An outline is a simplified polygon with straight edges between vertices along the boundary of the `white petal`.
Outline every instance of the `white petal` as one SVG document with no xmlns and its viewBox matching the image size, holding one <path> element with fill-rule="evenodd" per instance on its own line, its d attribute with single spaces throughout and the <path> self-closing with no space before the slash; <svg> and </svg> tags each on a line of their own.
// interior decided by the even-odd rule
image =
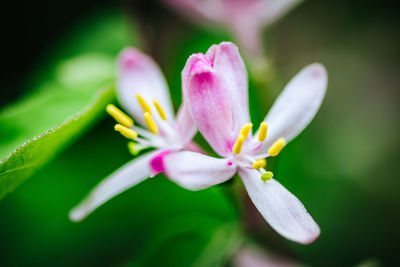
<svg viewBox="0 0 400 267">
<path fill-rule="evenodd" d="M 188 151 L 184 151 L 182 152 L 174 153 L 166 156 L 164 160 L 165 172 L 170 179 L 186 189 L 195 190 L 203 189 L 226 181 L 234 175 L 236 171 L 236 167 L 230 160 L 223 158 L 221 159 L 208 156 L 199 153 Z"/>
<path fill-rule="evenodd" d="M 71 210 L 69 216 L 72 221 L 80 221 L 84 219 L 93 211 L 98 207 L 110 199 L 142 181 L 150 176 L 149 163 L 150 159 L 154 153 L 149 153 L 133 160 L 129 162 L 117 170 L 98 184 L 80 204 Z"/>
<path fill-rule="evenodd" d="M 191 117 L 185 103 L 182 103 L 182 104 L 177 114 L 176 121 L 177 130 L 181 139 L 180 142 L 181 144 L 185 145 L 189 143 L 195 135 L 197 131 L 197 128 L 195 123 Z"/>
<path fill-rule="evenodd" d="M 257 152 L 259 154 L 266 153 L 268 149 L 278 138 L 283 137 L 288 142 L 301 133 L 314 117 L 319 109 L 326 92 L 327 82 L 327 74 L 325 69 L 321 64 L 315 63 L 302 69 L 288 84 L 273 105 L 265 120 L 268 125 L 268 136 L 266 141 Z M 258 133 L 254 136 L 257 138 Z"/>
<path fill-rule="evenodd" d="M 306 244 L 313 242 L 320 235 L 320 229 L 303 205 L 298 199 L 274 179 L 264 182 L 260 178 L 259 172 L 255 170 L 248 170 L 240 169 L 239 174 L 241 177 L 252 201 L 261 214 L 274 230 L 286 238 L 295 242 Z"/>
<path fill-rule="evenodd" d="M 126 48 L 119 54 L 118 79 L 118 84 L 117 91 L 119 100 L 121 104 L 140 124 L 145 125 L 143 114 L 144 113 L 136 98 L 136 94 L 140 94 L 151 108 L 154 112 L 153 100 L 157 100 L 164 110 L 167 116 L 168 120 L 174 120 L 173 110 L 166 81 L 161 71 L 156 63 L 148 56 L 133 48 Z"/>
</svg>

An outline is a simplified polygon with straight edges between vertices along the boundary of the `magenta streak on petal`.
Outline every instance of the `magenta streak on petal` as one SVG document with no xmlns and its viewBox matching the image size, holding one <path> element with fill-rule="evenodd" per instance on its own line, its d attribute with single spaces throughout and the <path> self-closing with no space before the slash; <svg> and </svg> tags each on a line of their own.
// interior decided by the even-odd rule
<svg viewBox="0 0 400 267">
<path fill-rule="evenodd" d="M 236 140 L 235 141 L 231 141 L 229 139 L 226 143 L 226 151 L 230 153 L 231 152 L 232 152 L 234 144 L 235 144 Z"/>
<path fill-rule="evenodd" d="M 263 143 L 259 143 L 254 149 L 251 150 L 254 152 L 258 151 L 261 147 L 263 147 L 264 144 Z"/>
<path fill-rule="evenodd" d="M 149 163 L 152 176 L 153 177 L 156 175 L 165 171 L 164 158 L 164 157 L 173 152 L 170 150 L 164 150 L 152 157 Z"/>
<path fill-rule="evenodd" d="M 227 85 L 221 76 L 212 70 L 208 60 L 199 59 L 191 66 L 191 70 L 187 96 L 188 103 L 191 115 L 197 125 L 199 130 L 212 147 L 219 155 L 224 156 L 230 154 L 229 145 L 225 144 L 235 138 L 232 129 L 232 112 L 229 92 L 226 87 Z"/>
</svg>

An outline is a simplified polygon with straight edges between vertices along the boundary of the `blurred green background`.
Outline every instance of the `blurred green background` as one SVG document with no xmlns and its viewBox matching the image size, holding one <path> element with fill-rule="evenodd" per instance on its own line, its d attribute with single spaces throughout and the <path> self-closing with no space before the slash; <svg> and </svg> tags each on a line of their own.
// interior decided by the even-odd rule
<svg viewBox="0 0 400 267">
<path fill-rule="evenodd" d="M 200 266 L 229 265 L 232 256 L 244 240 L 251 240 L 267 251 L 272 251 L 300 263 L 315 266 L 354 266 L 366 260 L 373 260 L 383 266 L 394 266 L 398 261 L 396 251 L 400 240 L 399 149 L 399 39 L 398 30 L 400 23 L 395 1 L 310 1 L 303 3 L 265 32 L 266 50 L 274 64 L 277 78 L 268 88 L 261 90 L 252 81 L 249 92 L 252 120 L 256 124 L 263 119 L 273 100 L 291 77 L 305 65 L 317 61 L 325 65 L 329 73 L 328 93 L 319 113 L 303 134 L 292 142 L 271 165 L 278 180 L 301 200 L 321 227 L 322 234 L 316 242 L 305 247 L 283 239 L 271 230 L 246 197 L 242 196 L 243 210 L 227 194 L 229 184 L 197 192 L 189 192 L 161 177 L 150 179 L 110 201 L 83 222 L 76 225 L 68 220 L 68 212 L 98 181 L 130 159 L 125 140 L 113 132 L 113 121 L 106 117 L 64 150 L 53 160 L 0 202 L 0 266 L 48 266 L 126 265 L 131 266 Z M 81 53 L 91 52 L 91 47 L 107 47 L 100 51 L 113 59 L 123 45 L 134 44 L 153 56 L 165 72 L 176 107 L 180 102 L 180 73 L 188 56 L 192 53 L 206 51 L 210 45 L 231 39 L 227 33 L 216 31 L 211 33 L 185 20 L 156 1 L 74 1 L 18 3 L 4 0 L 1 21 L 6 42 L 2 43 L 4 65 L 0 103 L 4 107 L 55 76 L 55 65 Z M 97 32 L 89 28 L 102 25 L 106 30 Z"/>
</svg>

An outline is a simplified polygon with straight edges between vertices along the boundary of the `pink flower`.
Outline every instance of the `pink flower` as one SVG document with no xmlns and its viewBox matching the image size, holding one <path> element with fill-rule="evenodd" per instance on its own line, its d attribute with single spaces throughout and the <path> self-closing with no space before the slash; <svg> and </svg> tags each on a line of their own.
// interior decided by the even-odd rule
<svg viewBox="0 0 400 267">
<path fill-rule="evenodd" d="M 233 34 L 241 49 L 254 66 L 259 68 L 266 64 L 263 50 L 262 33 L 263 28 L 273 23 L 285 14 L 297 4 L 301 1 L 299 0 L 163 0 L 168 4 L 182 13 L 191 19 L 195 20 L 200 23 L 207 24 L 219 25 L 227 29 Z"/>
<path fill-rule="evenodd" d="M 248 108 L 248 85 L 246 69 L 235 44 L 225 42 L 213 46 L 204 54 L 194 54 L 188 60 L 182 74 L 184 100 L 192 117 L 201 133 L 221 159 L 189 151 L 184 151 L 163 156 L 164 171 L 169 178 L 185 188 L 192 190 L 198 190 L 227 181 L 237 172 L 240 176 L 248 193 L 254 204 L 272 228 L 287 239 L 304 244 L 312 242 L 319 236 L 320 229 L 299 200 L 274 179 L 272 172 L 265 170 L 267 157 L 277 156 L 284 146 L 301 132 L 312 120 L 319 108 L 326 92 L 327 82 L 327 73 L 321 64 L 312 64 L 301 70 L 288 84 L 276 101 L 253 137 Z"/>
<path fill-rule="evenodd" d="M 107 112 L 116 119 L 115 129 L 127 138 L 132 140 L 129 144 L 130 151 L 135 155 L 148 148 L 155 148 L 155 151 L 149 152 L 134 159 L 117 170 L 95 187 L 83 201 L 70 212 L 70 220 L 79 221 L 84 219 L 94 210 L 105 202 L 129 188 L 141 182 L 147 178 L 155 175 L 164 170 L 162 157 L 183 149 L 195 151 L 201 151 L 191 140 L 197 131 L 196 127 L 189 114 L 185 104 L 181 106 L 175 119 L 172 105 L 168 91 L 168 87 L 164 77 L 156 63 L 146 55 L 133 48 L 126 48 L 119 55 L 117 95 L 121 104 L 141 126 L 134 124 L 132 118 L 113 105 L 107 105 Z"/>
</svg>

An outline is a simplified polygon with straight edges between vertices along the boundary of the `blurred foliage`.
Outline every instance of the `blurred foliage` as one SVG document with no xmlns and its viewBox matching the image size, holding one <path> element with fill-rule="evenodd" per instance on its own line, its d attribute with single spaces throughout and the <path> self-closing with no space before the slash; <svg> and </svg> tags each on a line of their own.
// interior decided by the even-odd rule
<svg viewBox="0 0 400 267">
<path fill-rule="evenodd" d="M 274 99 L 293 75 L 305 65 L 318 60 L 326 65 L 329 75 L 328 93 L 320 111 L 308 129 L 285 148 L 280 157 L 269 161 L 269 166 L 279 181 L 300 199 L 321 227 L 321 237 L 312 245 L 302 246 L 286 240 L 271 230 L 244 194 L 246 234 L 239 228 L 237 207 L 225 194 L 226 184 L 199 192 L 186 191 L 160 176 L 146 181 L 108 202 L 79 225 L 68 221 L 67 213 L 101 179 L 130 159 L 124 139 L 113 133 L 111 120 L 107 119 L 66 150 L 56 159 L 40 170 L 20 188 L 3 200 L 0 206 L 0 261 L 2 266 L 25 265 L 79 265 L 176 266 L 225 264 L 242 240 L 251 238 L 269 250 L 311 266 L 351 266 L 370 259 L 385 266 L 395 265 L 397 243 L 400 238 L 398 229 L 400 208 L 398 166 L 400 148 L 398 136 L 398 37 L 394 34 L 400 25 L 395 8 L 390 8 L 390 3 L 378 4 L 374 1 L 306 1 L 265 33 L 267 50 L 276 69 L 277 77 L 266 89 L 250 81 L 250 105 L 252 120 L 256 124 L 263 119 Z M 141 13 L 141 22 L 138 26 L 147 40 L 145 48 L 160 64 L 169 83 L 175 106 L 181 102 L 181 84 L 180 73 L 190 53 L 206 51 L 210 45 L 231 39 L 224 33 L 206 31 L 186 21 L 153 1 L 136 1 L 130 5 L 134 15 Z M 88 15 L 87 21 L 77 30 L 63 38 L 64 45 L 48 53 L 27 83 L 30 88 L 41 88 L 43 81 L 54 81 L 66 88 L 75 87 L 88 77 L 86 87 L 96 81 L 96 74 L 107 76 L 108 65 L 96 70 L 79 63 L 87 72 L 75 72 L 74 61 L 64 61 L 81 53 L 87 54 L 76 61 L 101 56 L 105 61 L 117 53 L 124 38 L 136 35 L 119 27 L 122 19 L 104 13 L 97 16 Z M 102 21 L 107 22 L 106 30 L 94 30 Z M 104 88 L 95 85 L 93 90 Z"/>
<path fill-rule="evenodd" d="M 243 239 L 242 234 L 239 230 L 237 223 L 222 221 L 216 218 L 203 213 L 201 214 L 194 214 L 188 213 L 181 217 L 174 218 L 171 220 L 166 220 L 160 227 L 155 229 L 148 241 L 148 244 L 136 260 L 127 264 L 126 266 L 157 266 L 161 263 L 165 266 L 212 266 L 221 265 L 227 262 L 237 250 Z"/>
<path fill-rule="evenodd" d="M 80 201 L 85 194 L 104 177 L 131 158 L 124 139 L 113 132 L 111 119 L 107 119 L 45 167 L 40 170 L 11 195 L 4 199 L 1 206 L 0 237 L 8 242 L 0 242 L 0 256 L 2 265 L 35 265 L 50 266 L 56 263 L 61 266 L 109 265 L 127 264 L 134 260 L 132 264 L 161 263 L 168 259 L 169 266 L 185 266 L 196 258 L 200 261 L 218 262 L 231 252 L 232 247 L 240 243 L 241 236 L 236 222 L 237 212 L 233 204 L 218 187 L 196 192 L 186 190 L 160 176 L 147 180 L 106 203 L 81 223 L 74 223 L 68 220 L 68 211 Z M 209 245 L 218 247 L 219 253 L 209 253 Z"/>
<path fill-rule="evenodd" d="M 301 200 L 321 227 L 322 231 L 321 237 L 313 244 L 305 246 L 286 241 L 270 229 L 251 203 L 246 207 L 252 211 L 246 214 L 249 234 L 267 247 L 309 264 L 321 266 L 354 265 L 371 257 L 385 265 L 396 261 L 395 247 L 400 237 L 397 227 L 400 220 L 400 199 L 398 195 L 400 184 L 397 173 L 400 148 L 398 133 L 398 73 L 399 39 L 394 33 L 400 23 L 394 23 L 395 14 L 389 9 L 390 4 L 376 6 L 373 1 L 356 1 L 351 3 L 344 1 L 324 2 L 306 1 L 284 18 L 265 32 L 265 46 L 277 73 L 275 80 L 269 81 L 268 88 L 258 88 L 259 84 L 250 79 L 249 96 L 251 117 L 255 126 L 262 120 L 273 102 L 288 81 L 304 66 L 313 62 L 321 62 L 327 67 L 329 78 L 327 95 L 317 116 L 305 131 L 288 145 L 278 158 L 269 160 L 268 165 L 279 181 Z M 171 14 L 168 24 L 160 26 L 155 43 L 162 42 L 168 43 L 154 52 L 160 59 L 161 63 L 167 71 L 173 90 L 180 87 L 180 71 L 190 53 L 204 52 L 213 44 L 232 39 L 224 33 L 205 31 Z"/>
<path fill-rule="evenodd" d="M 68 42 L 62 43 L 61 47 L 55 49 L 59 56 L 49 56 L 50 60 L 45 61 L 34 77 L 38 80 L 37 85 L 33 86 L 30 94 L 15 104 L 9 106 L 0 112 L 0 158 L 5 158 L 0 165 L 0 199 L 17 187 L 22 181 L 30 176 L 40 167 L 52 158 L 60 149 L 90 126 L 104 111 L 105 105 L 113 100 L 114 66 L 115 56 L 121 48 L 130 43 L 131 35 L 130 28 L 116 12 L 108 14 L 102 14 L 93 18 L 76 31 L 71 33 Z"/>
<path fill-rule="evenodd" d="M 241 242 L 242 236 L 237 220 L 237 211 L 221 189 L 214 188 L 199 192 L 190 192 L 179 187 L 160 176 L 143 183 L 102 207 L 82 223 L 74 224 L 68 220 L 67 213 L 96 183 L 130 158 L 123 139 L 112 131 L 111 122 L 107 119 L 107 128 L 104 132 L 104 124 L 96 128 L 83 139 L 71 147 L 54 161 L 36 173 L 32 183 L 27 183 L 13 195 L 3 200 L 2 207 L 8 214 L 2 214 L 0 236 L 14 240 L 1 249 L 2 264 L 8 265 L 53 264 L 69 266 L 124 264 L 138 266 L 159 265 L 162 261 L 164 266 L 213 265 L 226 262 Z M 14 142 L 4 139 L 10 150 L 28 137 L 38 135 L 43 131 L 61 123 L 55 129 L 28 143 L 5 162 L 3 176 L 0 181 L 4 182 L 4 190 L 9 191 L 46 161 L 62 146 L 74 139 L 92 124 L 94 118 L 101 114 L 105 104 L 113 99 L 114 59 L 118 51 L 128 43 L 130 33 L 123 29 L 125 24 L 119 15 L 102 13 L 83 23 L 82 28 L 70 35 L 73 40 L 63 44 L 53 56 L 51 51 L 29 83 L 42 85 L 46 77 L 53 77 L 54 81 L 44 83 L 45 88 L 41 88 L 16 105 L 8 107 L 3 113 L 4 132 L 15 138 Z M 11 122 L 20 124 L 20 137 L 13 135 L 10 130 Z M 58 60 L 59 55 L 68 59 Z M 7 154 L 7 146 L 1 146 Z M 39 118 L 37 125 L 31 123 Z M 20 215 L 18 222 L 12 221 Z M 44 254 L 42 247 L 48 248 Z M 170 255 L 183 255 L 176 258 Z M 69 119 L 75 113 L 79 115 Z M 33 166 L 29 172 L 27 166 Z M 10 229 L 10 223 L 16 226 Z M 29 212 L 22 211 L 29 208 Z M 24 257 L 17 257 L 22 253 Z"/>
</svg>

